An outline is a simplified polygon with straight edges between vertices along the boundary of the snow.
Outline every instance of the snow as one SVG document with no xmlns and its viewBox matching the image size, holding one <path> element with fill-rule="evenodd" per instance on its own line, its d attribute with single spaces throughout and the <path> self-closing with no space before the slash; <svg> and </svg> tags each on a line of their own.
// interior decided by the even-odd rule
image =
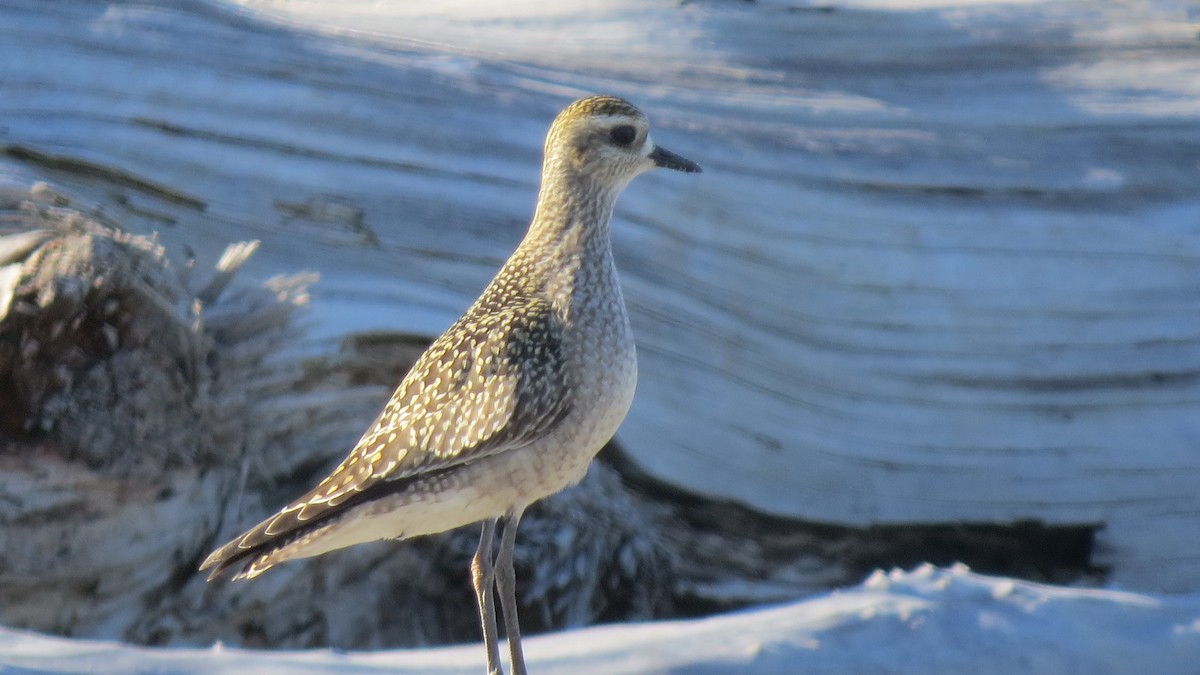
<svg viewBox="0 0 1200 675">
<path fill-rule="evenodd" d="M 1161 596 L 1105 590 L 1065 588 L 973 573 L 962 565 L 942 569 L 927 565 L 908 571 L 876 572 L 856 587 L 797 602 L 696 620 L 605 626 L 527 638 L 525 648 L 530 670 L 540 675 L 576 673 L 747 673 L 871 673 L 1081 674 L 1156 673 L 1162 675 L 1200 673 L 1200 594 Z M 0 665 L 4 673 L 345 673 L 478 673 L 484 668 L 481 645 L 355 653 L 328 651 L 256 651 L 221 647 L 162 649 L 128 646 L 112 642 L 65 639 L 0 628 Z"/>
</svg>

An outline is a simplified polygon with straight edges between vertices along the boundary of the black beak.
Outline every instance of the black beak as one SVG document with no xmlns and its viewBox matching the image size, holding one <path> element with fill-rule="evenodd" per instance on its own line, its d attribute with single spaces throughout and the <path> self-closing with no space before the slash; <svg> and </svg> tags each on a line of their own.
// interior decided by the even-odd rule
<svg viewBox="0 0 1200 675">
<path fill-rule="evenodd" d="M 703 171 L 699 165 L 660 146 L 656 146 L 649 156 L 656 166 L 691 173 L 699 173 Z"/>
</svg>

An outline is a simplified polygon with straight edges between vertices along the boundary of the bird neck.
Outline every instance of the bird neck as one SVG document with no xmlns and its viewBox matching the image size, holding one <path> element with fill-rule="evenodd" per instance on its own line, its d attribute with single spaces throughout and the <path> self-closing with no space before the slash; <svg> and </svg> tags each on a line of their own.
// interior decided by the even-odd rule
<svg viewBox="0 0 1200 675">
<path fill-rule="evenodd" d="M 573 184 L 552 174 L 542 185 L 536 211 L 528 233 L 519 248 L 534 277 L 540 279 L 540 286 L 565 316 L 570 316 L 571 298 L 578 300 L 577 288 L 587 285 L 580 280 L 603 287 L 615 284 L 610 222 L 618 191 L 601 189 L 593 185 Z"/>
<path fill-rule="evenodd" d="M 546 262 L 553 266 L 576 256 L 591 257 L 602 256 L 611 250 L 610 220 L 619 190 L 605 189 L 591 181 L 549 171 L 540 191 L 536 210 L 523 246 L 536 247 L 547 256 Z"/>
</svg>

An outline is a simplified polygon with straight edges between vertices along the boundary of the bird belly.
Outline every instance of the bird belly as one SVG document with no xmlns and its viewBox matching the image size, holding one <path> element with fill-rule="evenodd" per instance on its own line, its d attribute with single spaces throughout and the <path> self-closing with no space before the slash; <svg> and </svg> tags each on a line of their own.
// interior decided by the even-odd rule
<svg viewBox="0 0 1200 675">
<path fill-rule="evenodd" d="M 408 489 L 354 506 L 331 522 L 285 547 L 284 558 L 310 557 L 362 543 L 384 539 L 403 539 L 441 532 L 500 516 L 513 507 L 521 507 L 560 491 L 582 479 L 594 455 L 608 438 L 603 432 L 616 427 L 611 415 L 592 424 L 591 433 L 581 427 L 575 433 L 549 436 L 533 445 L 482 458 L 446 472 L 417 478 Z M 563 445 L 567 440 L 581 444 L 573 447 Z"/>
</svg>

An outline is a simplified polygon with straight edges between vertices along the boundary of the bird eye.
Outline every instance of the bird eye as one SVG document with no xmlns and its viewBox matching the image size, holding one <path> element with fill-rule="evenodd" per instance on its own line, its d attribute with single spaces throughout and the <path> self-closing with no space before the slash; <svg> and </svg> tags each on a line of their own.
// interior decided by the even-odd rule
<svg viewBox="0 0 1200 675">
<path fill-rule="evenodd" d="M 622 146 L 627 146 L 633 142 L 637 135 L 636 129 L 630 125 L 621 125 L 613 128 L 610 132 L 610 138 L 616 144 Z"/>
</svg>

